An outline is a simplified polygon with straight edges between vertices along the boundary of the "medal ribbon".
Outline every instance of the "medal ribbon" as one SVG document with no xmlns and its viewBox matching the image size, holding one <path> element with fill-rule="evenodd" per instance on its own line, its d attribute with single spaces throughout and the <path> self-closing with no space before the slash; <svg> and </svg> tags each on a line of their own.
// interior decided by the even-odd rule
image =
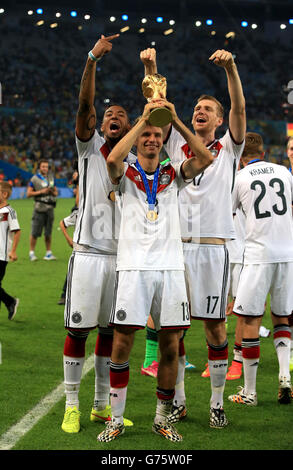
<svg viewBox="0 0 293 470">
<path fill-rule="evenodd" d="M 142 178 L 145 189 L 147 195 L 147 199 L 149 206 L 150 210 L 154 210 L 156 199 L 157 189 L 158 185 L 159 173 L 160 167 L 157 168 L 155 173 L 154 176 L 152 188 L 152 192 L 150 191 L 150 187 L 145 173 L 138 161 L 137 159 L 135 165 L 140 174 Z"/>
</svg>

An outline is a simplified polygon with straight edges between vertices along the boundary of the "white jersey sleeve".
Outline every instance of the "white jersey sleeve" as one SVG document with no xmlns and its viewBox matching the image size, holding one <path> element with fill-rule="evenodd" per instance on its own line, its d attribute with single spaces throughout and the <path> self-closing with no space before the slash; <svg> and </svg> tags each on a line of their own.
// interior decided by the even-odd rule
<svg viewBox="0 0 293 470">
<path fill-rule="evenodd" d="M 9 229 L 11 232 L 14 231 L 20 230 L 20 226 L 17 218 L 17 214 L 15 210 L 9 205 L 7 207 L 9 211 L 8 218 Z"/>
<path fill-rule="evenodd" d="M 0 260 L 5 261 L 9 261 L 9 257 L 8 255 L 11 249 L 13 240 L 13 232 L 20 230 L 19 222 L 18 221 L 16 211 L 9 205 L 8 205 L 0 209 Z"/>
<path fill-rule="evenodd" d="M 77 218 L 78 213 L 78 209 L 76 209 L 72 211 L 71 214 L 63 219 L 63 223 L 66 229 L 67 228 L 71 226 L 75 226 Z"/>
</svg>

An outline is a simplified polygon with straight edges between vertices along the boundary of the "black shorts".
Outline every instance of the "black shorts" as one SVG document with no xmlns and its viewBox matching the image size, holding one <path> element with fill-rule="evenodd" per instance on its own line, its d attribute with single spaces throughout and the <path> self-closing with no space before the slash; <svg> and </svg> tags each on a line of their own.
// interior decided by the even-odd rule
<svg viewBox="0 0 293 470">
<path fill-rule="evenodd" d="M 31 235 L 35 238 L 39 238 L 42 234 L 43 228 L 45 237 L 50 237 L 52 233 L 54 218 L 54 208 L 50 208 L 48 211 L 44 212 L 39 212 L 35 210 L 34 209 L 32 220 L 32 226 Z"/>
</svg>

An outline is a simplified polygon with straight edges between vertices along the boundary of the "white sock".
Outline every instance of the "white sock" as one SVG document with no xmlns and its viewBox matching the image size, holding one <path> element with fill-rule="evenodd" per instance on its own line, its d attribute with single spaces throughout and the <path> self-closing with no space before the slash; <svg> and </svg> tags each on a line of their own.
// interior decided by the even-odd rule
<svg viewBox="0 0 293 470">
<path fill-rule="evenodd" d="M 64 371 L 64 380 L 66 400 L 65 406 L 66 408 L 75 406 L 79 409 L 79 401 L 78 397 L 83 365 L 85 358 L 83 357 L 79 358 L 75 358 L 68 356 L 63 355 Z"/>
<path fill-rule="evenodd" d="M 184 354 L 183 356 L 179 356 L 178 365 L 178 370 L 176 383 L 175 388 L 175 395 L 173 400 L 173 404 L 178 407 L 181 405 L 185 405 L 186 401 L 185 390 L 184 382 L 185 372 L 185 367 L 186 357 Z"/>
<path fill-rule="evenodd" d="M 127 387 L 119 388 L 110 387 L 110 392 L 111 407 L 112 415 L 112 421 L 121 424 L 123 424 L 123 416 L 125 409 L 127 393 Z"/>
<path fill-rule="evenodd" d="M 259 361 L 259 358 L 250 359 L 246 358 L 243 358 L 243 362 L 244 380 L 245 383 L 244 388 L 244 392 L 247 394 L 256 393 L 256 379 Z"/>
<path fill-rule="evenodd" d="M 286 337 L 279 337 L 274 339 L 274 344 L 276 351 L 279 364 L 279 378 L 284 377 L 288 378 L 290 381 L 290 373 L 289 369 L 290 359 L 290 345 L 291 341 L 290 338 Z"/>
<path fill-rule="evenodd" d="M 162 400 L 158 398 L 157 400 L 156 413 L 154 421 L 157 424 L 162 423 L 166 423 L 168 415 L 171 413 L 173 403 L 173 399 L 169 400 Z"/>
<path fill-rule="evenodd" d="M 94 405 L 94 409 L 99 410 L 103 410 L 109 404 L 110 382 L 110 377 L 109 373 L 110 367 L 110 358 L 103 356 L 99 356 L 95 354 L 94 356 L 95 374 L 95 390 Z"/>
<path fill-rule="evenodd" d="M 210 375 L 211 387 L 212 393 L 210 401 L 210 406 L 217 409 L 223 406 L 223 395 L 225 386 L 226 378 L 228 363 L 228 359 L 221 359 L 217 360 L 208 360 Z"/>
</svg>

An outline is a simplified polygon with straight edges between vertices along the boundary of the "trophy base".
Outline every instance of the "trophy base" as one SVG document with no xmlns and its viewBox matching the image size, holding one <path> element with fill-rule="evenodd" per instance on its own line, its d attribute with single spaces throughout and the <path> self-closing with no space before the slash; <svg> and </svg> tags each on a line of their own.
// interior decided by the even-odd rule
<svg viewBox="0 0 293 470">
<path fill-rule="evenodd" d="M 159 127 L 163 127 L 169 124 L 172 120 L 172 115 L 169 109 L 165 108 L 166 107 L 162 107 L 160 108 L 156 108 L 150 112 L 149 123 L 153 126 Z"/>
</svg>

